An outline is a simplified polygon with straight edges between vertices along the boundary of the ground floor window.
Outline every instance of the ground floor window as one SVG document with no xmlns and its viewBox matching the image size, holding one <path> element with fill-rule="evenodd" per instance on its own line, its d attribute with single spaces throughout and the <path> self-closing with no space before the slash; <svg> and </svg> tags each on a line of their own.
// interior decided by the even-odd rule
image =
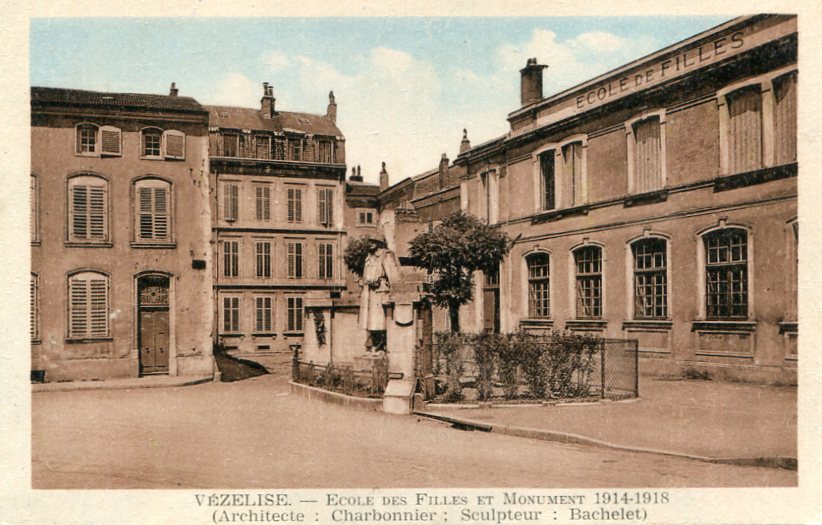
<svg viewBox="0 0 822 525">
<path fill-rule="evenodd" d="M 631 245 L 634 262 L 634 316 L 638 319 L 662 319 L 667 318 L 667 261 L 666 240 L 657 238 L 647 238 L 635 242 Z"/>
<path fill-rule="evenodd" d="M 255 331 L 260 332 L 272 332 L 272 304 L 273 302 L 272 297 L 268 296 L 255 297 L 256 308 L 255 325 Z"/>
<path fill-rule="evenodd" d="M 223 332 L 240 332 L 240 297 L 226 296 L 228 297 L 223 297 Z"/>
<path fill-rule="evenodd" d="M 579 319 L 602 318 L 602 249 L 597 246 L 587 246 L 577 249 L 574 253 L 576 276 L 576 314 Z"/>
<path fill-rule="evenodd" d="M 706 260 L 706 284 L 705 295 L 706 315 L 707 319 L 748 318 L 748 232 L 741 228 L 724 228 L 707 233 L 703 237 Z"/>
<path fill-rule="evenodd" d="M 528 270 L 528 314 L 529 318 L 546 318 L 550 316 L 550 259 L 548 253 L 535 253 L 526 257 L 526 262 Z"/>
</svg>

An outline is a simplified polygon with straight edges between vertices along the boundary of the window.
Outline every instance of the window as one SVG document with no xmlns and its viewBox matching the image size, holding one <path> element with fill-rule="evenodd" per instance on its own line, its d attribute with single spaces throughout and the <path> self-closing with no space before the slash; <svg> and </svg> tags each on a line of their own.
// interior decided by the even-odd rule
<svg viewBox="0 0 822 525">
<path fill-rule="evenodd" d="M 300 242 L 287 242 L 287 277 L 291 279 L 299 279 L 303 278 L 303 244 Z"/>
<path fill-rule="evenodd" d="M 256 151 L 256 158 L 266 160 L 271 159 L 271 137 L 267 135 L 256 135 L 255 139 Z"/>
<path fill-rule="evenodd" d="M 32 340 L 37 340 L 40 338 L 39 321 L 39 276 L 35 273 L 31 273 L 30 278 L 30 335 Z"/>
<path fill-rule="evenodd" d="M 135 229 L 137 241 L 148 241 L 169 242 L 171 238 L 171 187 L 168 182 L 156 179 L 143 179 L 135 182 L 135 196 L 136 200 L 135 207 Z"/>
<path fill-rule="evenodd" d="M 290 187 L 287 191 L 287 221 L 291 223 L 298 223 L 302 222 L 302 189 Z"/>
<path fill-rule="evenodd" d="M 96 154 L 97 150 L 97 134 L 98 128 L 96 125 L 88 124 L 82 124 L 77 126 L 77 143 L 76 152 L 79 154 Z"/>
<path fill-rule="evenodd" d="M 265 277 L 267 278 L 271 277 L 271 242 L 256 242 L 256 277 Z"/>
<path fill-rule="evenodd" d="M 234 183 L 223 184 L 224 212 L 224 219 L 227 221 L 235 221 L 238 219 L 239 211 L 239 185 Z"/>
<path fill-rule="evenodd" d="M 239 135 L 236 133 L 223 133 L 223 156 L 228 157 L 237 157 L 239 152 Z"/>
<path fill-rule="evenodd" d="M 481 174 L 481 180 L 483 195 L 484 212 L 485 218 L 488 223 L 492 224 L 497 222 L 497 210 L 496 206 L 497 196 L 497 186 L 496 173 L 494 170 L 490 170 Z"/>
<path fill-rule="evenodd" d="M 577 249 L 574 253 L 574 257 L 576 273 L 576 314 L 578 319 L 593 319 L 602 317 L 602 249 L 597 246 L 588 246 Z"/>
<path fill-rule="evenodd" d="M 329 140 L 320 140 L 318 143 L 318 162 L 323 163 L 333 163 L 333 153 L 332 142 Z"/>
<path fill-rule="evenodd" d="M 257 221 L 266 221 L 270 220 L 270 185 L 259 185 L 255 187 L 256 199 L 256 204 L 255 208 L 256 212 L 255 216 Z"/>
<path fill-rule="evenodd" d="M 646 238 L 635 242 L 631 245 L 634 262 L 634 318 L 639 319 L 667 319 L 667 244 L 664 239 L 654 238 Z"/>
<path fill-rule="evenodd" d="M 318 274 L 320 279 L 333 279 L 333 244 L 327 243 L 321 243 L 318 245 L 319 253 L 319 269 Z"/>
<path fill-rule="evenodd" d="M 237 277 L 239 273 L 239 241 L 223 241 L 223 259 L 224 263 L 223 265 L 224 269 L 223 274 L 226 277 Z"/>
<path fill-rule="evenodd" d="M 303 332 L 303 319 L 304 315 L 303 310 L 303 297 L 287 297 L 287 331 L 294 332 Z"/>
<path fill-rule="evenodd" d="M 550 210 L 555 209 L 556 204 L 555 165 L 555 150 L 549 150 L 539 155 L 539 159 L 541 182 L 541 206 L 542 210 Z"/>
<path fill-rule="evenodd" d="M 573 142 L 566 145 L 562 148 L 562 153 L 565 175 L 565 201 L 568 206 L 577 206 L 585 203 L 586 197 L 583 163 L 582 158 L 583 151 L 582 142 Z"/>
<path fill-rule="evenodd" d="M 775 164 L 778 165 L 797 161 L 797 73 L 793 72 L 777 78 L 773 83 L 773 88 L 775 100 L 774 122 L 775 126 Z"/>
<path fill-rule="evenodd" d="M 325 226 L 331 226 L 333 223 L 333 208 L 334 188 L 318 188 L 318 223 Z"/>
<path fill-rule="evenodd" d="M 546 253 L 535 253 L 527 256 L 526 261 L 528 272 L 528 318 L 546 318 L 550 317 L 550 256 Z"/>
<path fill-rule="evenodd" d="M 76 153 L 80 155 L 93 156 L 121 156 L 121 129 L 111 126 L 98 126 L 94 124 L 85 123 L 77 125 L 76 130 Z"/>
<path fill-rule="evenodd" d="M 706 266 L 706 291 L 705 295 L 707 319 L 733 319 L 748 318 L 748 238 L 746 230 L 739 228 L 723 228 L 703 235 Z"/>
<path fill-rule="evenodd" d="M 69 276 L 69 309 L 68 338 L 73 339 L 84 339 L 105 338 L 109 336 L 109 279 L 106 275 L 95 272 L 81 272 Z"/>
<path fill-rule="evenodd" d="M 142 131 L 142 157 L 155 157 L 157 158 L 161 157 L 161 152 L 162 130 L 152 128 L 150 129 L 146 129 Z"/>
<path fill-rule="evenodd" d="M 728 95 L 729 129 L 730 172 L 735 173 L 759 169 L 762 165 L 762 116 L 761 109 L 762 103 L 760 89 L 757 85 L 743 88 Z"/>
<path fill-rule="evenodd" d="M 99 177 L 87 175 L 74 177 L 69 180 L 69 241 L 78 242 L 106 242 L 108 238 L 108 222 L 107 181 Z"/>
<path fill-rule="evenodd" d="M 164 132 L 163 137 L 165 149 L 165 159 L 177 159 L 181 160 L 185 158 L 185 134 L 175 130 L 168 130 Z"/>
<path fill-rule="evenodd" d="M 633 187 L 631 191 L 637 193 L 643 193 L 661 189 L 664 185 L 662 171 L 662 128 L 659 116 L 652 116 L 636 122 L 632 124 L 633 132 L 633 171 L 632 176 Z"/>
<path fill-rule="evenodd" d="M 272 332 L 272 297 L 268 296 L 259 296 L 255 298 L 255 332 Z"/>
<path fill-rule="evenodd" d="M 362 211 L 358 213 L 358 223 L 362 225 L 368 225 L 373 224 L 373 218 L 374 220 L 373 212 L 362 212 Z"/>
<path fill-rule="evenodd" d="M 302 160 L 302 139 L 293 137 L 288 139 L 289 160 L 297 161 Z"/>
<path fill-rule="evenodd" d="M 240 297 L 230 296 L 223 296 L 223 332 L 240 332 Z"/>
<path fill-rule="evenodd" d="M 39 201 L 38 178 L 33 173 L 30 177 L 30 241 L 34 243 L 39 241 Z"/>
</svg>

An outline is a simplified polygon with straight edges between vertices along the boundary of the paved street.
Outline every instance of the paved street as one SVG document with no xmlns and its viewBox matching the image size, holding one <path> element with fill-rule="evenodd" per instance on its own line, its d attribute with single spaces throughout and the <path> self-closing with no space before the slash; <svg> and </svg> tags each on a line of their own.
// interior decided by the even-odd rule
<svg viewBox="0 0 822 525">
<path fill-rule="evenodd" d="M 38 488 L 158 488 L 451 487 L 570 487 L 652 486 L 663 487 L 729 486 L 789 486 L 797 484 L 797 472 L 778 469 L 718 465 L 646 454 L 629 453 L 452 429 L 448 425 L 419 418 L 358 411 L 288 395 L 284 376 L 266 375 L 243 381 L 174 388 L 33 393 L 32 420 L 33 487 Z"/>
</svg>

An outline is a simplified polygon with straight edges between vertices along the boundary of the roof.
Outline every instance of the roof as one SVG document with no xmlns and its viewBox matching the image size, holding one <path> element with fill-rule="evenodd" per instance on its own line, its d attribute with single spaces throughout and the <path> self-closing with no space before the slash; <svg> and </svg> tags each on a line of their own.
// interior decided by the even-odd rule
<svg viewBox="0 0 822 525">
<path fill-rule="evenodd" d="M 337 127 L 327 116 L 304 113 L 279 111 L 270 119 L 263 118 L 261 109 L 227 106 L 204 106 L 209 112 L 209 126 L 214 127 L 245 129 L 266 130 L 279 132 L 290 131 L 331 136 L 342 136 L 341 132 Z"/>
<path fill-rule="evenodd" d="M 64 106 L 77 106 L 103 108 L 114 110 L 132 109 L 139 110 L 205 113 L 205 108 L 197 102 L 194 98 L 177 96 L 129 93 L 116 93 L 60 88 L 41 87 L 31 87 L 31 105 Z"/>
<path fill-rule="evenodd" d="M 356 181 L 351 181 L 350 179 L 345 182 L 347 186 L 346 191 L 347 195 L 352 196 L 377 196 L 380 192 L 380 187 L 375 184 Z"/>
</svg>

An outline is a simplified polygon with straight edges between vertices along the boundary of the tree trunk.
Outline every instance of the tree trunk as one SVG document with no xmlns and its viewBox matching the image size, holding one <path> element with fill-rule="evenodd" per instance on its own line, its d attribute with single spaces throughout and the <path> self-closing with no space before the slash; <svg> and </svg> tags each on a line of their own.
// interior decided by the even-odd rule
<svg viewBox="0 0 822 525">
<path fill-rule="evenodd" d="M 453 301 L 449 303 L 448 311 L 449 310 L 450 327 L 452 333 L 456 333 L 460 331 L 459 316 L 459 303 Z"/>
</svg>

